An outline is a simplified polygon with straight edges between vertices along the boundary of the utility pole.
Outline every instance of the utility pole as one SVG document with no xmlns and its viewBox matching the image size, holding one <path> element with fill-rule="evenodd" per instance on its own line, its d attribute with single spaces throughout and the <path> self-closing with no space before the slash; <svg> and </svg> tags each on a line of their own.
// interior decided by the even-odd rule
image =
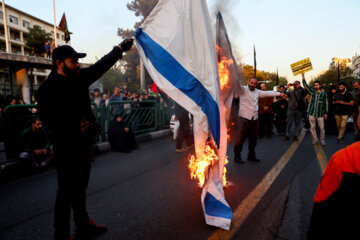
<svg viewBox="0 0 360 240">
<path fill-rule="evenodd" d="M 55 0 L 53 0 L 53 4 L 54 20 L 54 36 L 53 36 L 55 40 L 55 47 L 57 47 L 57 33 L 56 18 L 55 4 Z"/>
</svg>

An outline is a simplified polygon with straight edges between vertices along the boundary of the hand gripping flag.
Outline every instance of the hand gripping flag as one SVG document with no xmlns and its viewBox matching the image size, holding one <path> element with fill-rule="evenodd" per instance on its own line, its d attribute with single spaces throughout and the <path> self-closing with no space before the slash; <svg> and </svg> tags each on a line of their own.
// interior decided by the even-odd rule
<svg viewBox="0 0 360 240">
<path fill-rule="evenodd" d="M 222 180 L 227 144 L 225 122 L 221 91 L 218 80 L 216 50 L 213 38 L 208 10 L 205 0 L 160 0 L 156 6 L 135 34 L 135 45 L 150 75 L 159 88 L 171 97 L 194 116 L 194 132 L 197 157 L 204 153 L 205 143 L 208 138 L 217 147 L 218 159 L 210 168 L 204 186 L 203 184 L 201 199 L 205 217 L 206 223 L 229 230 L 233 213 L 225 199 L 222 184 Z"/>
</svg>

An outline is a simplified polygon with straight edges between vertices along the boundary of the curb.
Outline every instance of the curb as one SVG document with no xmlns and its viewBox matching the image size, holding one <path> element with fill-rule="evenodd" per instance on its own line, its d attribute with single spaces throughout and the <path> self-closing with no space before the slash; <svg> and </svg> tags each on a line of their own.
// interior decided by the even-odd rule
<svg viewBox="0 0 360 240">
<path fill-rule="evenodd" d="M 139 143 L 148 141 L 168 136 L 172 134 L 171 130 L 169 129 L 164 129 L 166 130 L 161 130 L 154 132 L 137 135 L 135 137 L 137 142 Z M 109 142 L 105 142 L 101 143 L 98 143 L 93 145 L 92 148 L 94 154 L 97 154 L 105 152 L 111 151 L 111 147 Z"/>
</svg>

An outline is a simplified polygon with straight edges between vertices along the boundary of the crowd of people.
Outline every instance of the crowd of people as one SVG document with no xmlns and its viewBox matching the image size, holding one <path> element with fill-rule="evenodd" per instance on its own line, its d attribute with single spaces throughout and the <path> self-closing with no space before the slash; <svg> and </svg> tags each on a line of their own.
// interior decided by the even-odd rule
<svg viewBox="0 0 360 240">
<path fill-rule="evenodd" d="M 319 144 L 326 146 L 325 134 L 337 134 L 337 143 L 343 144 L 347 126 L 353 125 L 354 129 L 354 135 L 349 137 L 354 137 L 354 141 L 360 140 L 359 133 L 359 129 L 356 124 L 352 123 L 357 119 L 358 113 L 358 97 L 360 94 L 360 86 L 358 81 L 353 81 L 352 91 L 346 90 L 350 87 L 343 82 L 339 83 L 337 88 L 333 85 L 327 93 L 319 81 L 315 81 L 313 87 L 310 87 L 306 81 L 303 73 L 302 88 L 300 80 L 286 86 L 278 86 L 276 91 L 266 91 L 266 83 L 258 84 L 258 79 L 254 77 L 250 79 L 247 86 L 242 86 L 239 95 L 235 94 L 234 98 L 229 125 L 234 126 L 232 132 L 232 138 L 234 142 L 234 161 L 238 163 L 245 163 L 241 158 L 242 145 L 247 137 L 249 140 L 249 147 L 248 160 L 253 161 L 259 161 L 255 155 L 255 149 L 258 138 L 270 137 L 275 133 L 276 135 L 283 136 L 285 141 L 293 140 L 297 142 L 301 129 L 301 124 L 302 120 L 306 129 L 310 130 L 312 138 L 312 144 Z M 317 134 L 317 127 L 320 131 L 320 140 Z"/>
<path fill-rule="evenodd" d="M 180 126 L 176 146 L 176 152 L 184 152 L 193 147 L 193 138 L 191 126 L 191 115 L 183 108 L 159 90 L 159 95 L 150 96 L 144 92 L 140 94 L 115 87 L 111 96 L 96 89 L 89 95 L 87 87 L 111 67 L 132 45 L 132 40 L 126 40 L 96 63 L 86 69 L 80 69 L 78 59 L 86 56 L 65 45 L 57 48 L 53 52 L 54 69 L 39 90 L 38 112 L 25 108 L 13 109 L 12 118 L 7 124 L 15 124 L 25 116 L 29 116 L 22 130 L 8 125 L 6 130 L 16 129 L 16 134 L 6 133 L 5 148 L 11 148 L 11 143 L 18 147 L 19 157 L 28 164 L 34 167 L 45 167 L 53 158 L 58 172 L 58 190 L 55 205 L 55 239 L 69 239 L 69 223 L 71 206 L 74 212 L 75 235 L 88 237 L 106 230 L 106 226 L 94 223 L 89 217 L 85 205 L 86 197 L 85 193 L 89 178 L 92 158 L 91 145 L 97 132 L 94 113 L 91 103 L 104 110 L 110 109 L 112 118 L 107 120 L 109 125 L 108 138 L 113 151 L 130 152 L 138 147 L 134 135 L 133 122 L 129 122 L 124 119 L 133 107 L 153 107 L 153 103 L 144 100 L 153 100 L 161 102 L 173 109 L 175 120 L 179 120 Z M 358 81 L 353 82 L 353 89 L 349 92 L 346 83 L 340 82 L 337 87 L 331 87 L 328 93 L 317 80 L 311 88 L 307 83 L 303 73 L 302 88 L 300 80 L 286 86 L 278 86 L 276 91 L 266 91 L 266 84 L 260 84 L 256 77 L 251 77 L 247 86 L 241 86 L 239 93 L 234 96 L 229 125 L 232 126 L 232 140 L 234 144 L 234 162 L 243 164 L 241 153 L 245 140 L 249 139 L 248 161 L 259 162 L 255 150 L 258 138 L 271 137 L 274 133 L 283 137 L 285 141 L 298 141 L 301 129 L 301 122 L 304 121 L 304 126 L 310 130 L 313 144 L 326 145 L 326 134 L 337 134 L 338 143 L 343 144 L 347 126 L 351 119 L 358 120 L 359 112 L 360 85 Z M 77 104 L 73 104 L 74 99 L 63 98 L 64 86 L 73 85 L 69 95 L 75 96 Z M 21 97 L 8 96 L 8 105 L 24 104 Z M 359 126 L 354 124 L 354 140 L 360 140 Z M 10 137 L 15 135 L 20 136 L 20 146 Z M 68 106 L 67 115 L 58 110 L 64 105 Z M 317 137 L 317 126 L 321 136 Z M 187 149 L 183 148 L 183 143 L 186 143 Z M 129 118 L 135 122 L 137 118 Z M 45 130 L 43 124 L 47 126 Z"/>
</svg>

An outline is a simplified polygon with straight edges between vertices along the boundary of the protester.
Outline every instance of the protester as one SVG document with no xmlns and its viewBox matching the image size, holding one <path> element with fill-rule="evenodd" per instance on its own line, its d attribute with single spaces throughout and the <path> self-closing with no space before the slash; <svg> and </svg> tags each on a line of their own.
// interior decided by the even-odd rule
<svg viewBox="0 0 360 240">
<path fill-rule="evenodd" d="M 45 45 L 46 57 L 49 58 L 51 57 L 51 47 L 48 41 L 46 41 Z"/>
<path fill-rule="evenodd" d="M 274 116 L 275 120 L 274 121 L 276 129 L 276 134 L 279 135 L 284 136 L 286 132 L 287 118 L 287 109 L 288 103 L 287 99 L 280 96 L 281 97 L 275 97 L 274 104 Z M 282 92 L 284 90 L 284 86 L 280 86 L 278 89 L 278 92 Z"/>
<path fill-rule="evenodd" d="M 125 100 L 121 95 L 119 87 L 115 86 L 113 92 L 114 92 L 112 96 L 109 99 L 110 104 L 112 102 Z M 113 115 L 120 114 L 123 107 L 122 106 L 120 103 L 114 103 L 116 104 L 111 104 L 111 111 Z"/>
<path fill-rule="evenodd" d="M 94 64 L 87 68 L 81 68 L 78 59 L 87 56 L 83 53 L 77 53 L 72 47 L 65 45 L 58 47 L 53 51 L 52 56 L 54 67 L 47 79 L 39 88 L 38 93 L 38 113 L 43 122 L 48 124 L 53 133 L 55 157 L 58 177 L 58 187 L 55 205 L 55 220 L 54 224 L 55 230 L 55 239 L 69 239 L 70 226 L 69 222 L 70 218 L 71 208 L 73 209 L 76 228 L 75 232 L 77 236 L 83 239 L 88 239 L 93 235 L 107 230 L 105 225 L 95 224 L 89 217 L 86 208 L 86 190 L 88 183 L 92 158 L 91 149 L 91 145 L 94 139 L 98 135 L 98 130 L 95 126 L 95 118 L 91 111 L 91 106 L 88 91 L 89 86 L 99 78 L 121 58 L 124 51 L 128 51 L 132 46 L 132 40 L 124 40 L 122 43 Z M 69 97 L 63 98 L 63 92 L 68 92 Z M 60 111 L 66 105 L 66 114 Z"/>
<path fill-rule="evenodd" d="M 123 120 L 121 115 L 116 115 L 111 123 L 108 133 L 109 139 L 110 144 L 113 151 L 116 151 L 129 153 L 133 150 L 138 148 L 135 137 L 131 129 L 127 126 Z"/>
<path fill-rule="evenodd" d="M 109 102 L 108 95 L 106 94 L 104 94 L 103 93 L 102 98 L 100 102 L 100 107 L 106 108 L 107 107 Z"/>
<path fill-rule="evenodd" d="M 190 125 L 189 112 L 180 105 L 179 104 L 175 102 L 175 106 L 174 111 L 175 117 L 174 121 L 179 121 L 179 125 L 178 134 L 176 140 L 176 152 L 185 152 L 190 149 L 193 145 L 193 138 L 191 132 Z M 187 149 L 183 148 L 183 144 L 184 140 L 186 143 Z"/>
<path fill-rule="evenodd" d="M 239 99 L 240 101 L 239 94 L 237 93 L 235 93 L 233 98 L 231 108 L 228 125 L 228 136 L 230 136 L 230 139 L 228 139 L 232 142 L 234 142 L 234 138 L 236 134 L 237 131 L 236 130 L 237 124 L 236 126 L 239 107 Z"/>
<path fill-rule="evenodd" d="M 237 163 L 245 163 L 241 159 L 241 153 L 244 142 L 246 138 L 249 138 L 249 144 L 248 161 L 261 161 L 256 158 L 255 149 L 257 140 L 258 130 L 258 102 L 259 98 L 279 96 L 280 95 L 285 97 L 286 95 L 282 93 L 271 91 L 264 91 L 256 89 L 258 82 L 258 78 L 252 77 L 249 81 L 248 86 L 241 86 L 240 91 L 240 100 L 238 116 L 237 121 L 237 132 L 235 140 L 234 153 L 235 155 L 233 160 Z"/>
<path fill-rule="evenodd" d="M 338 137 L 337 139 L 338 143 L 344 143 L 343 139 L 346 130 L 346 126 L 348 121 L 349 115 L 353 113 L 352 112 L 353 100 L 351 94 L 346 91 L 346 83 L 342 82 L 340 82 L 338 87 L 339 91 L 336 95 L 335 93 L 334 99 L 335 111 L 334 109 L 336 123 L 337 125 L 338 133 Z"/>
<path fill-rule="evenodd" d="M 93 99 L 92 101 L 97 105 L 95 106 L 100 107 L 100 103 L 102 99 L 101 99 L 100 95 L 100 91 L 97 87 L 95 90 L 94 88 L 93 95 Z"/>
<path fill-rule="evenodd" d="M 46 132 L 43 128 L 41 120 L 38 118 L 33 118 L 32 125 L 24 130 L 21 135 L 20 140 L 22 148 L 22 152 L 20 154 L 20 159 L 24 160 L 24 162 L 37 168 L 47 166 L 50 162 L 54 156 L 50 149 L 50 142 Z"/>
<path fill-rule="evenodd" d="M 314 198 L 314 202 L 307 239 L 309 240 L 326 239 L 360 239 L 359 223 L 358 218 L 360 215 L 360 196 L 359 192 L 360 186 L 360 141 L 353 144 L 335 153 L 331 158 L 327 166 L 319 184 Z M 360 115 L 357 119 L 357 126 L 360 127 Z"/>
<path fill-rule="evenodd" d="M 273 107 L 273 101 L 274 97 L 263 97 L 265 98 L 260 98 L 258 102 L 259 106 L 258 112 L 259 118 L 259 138 L 263 138 L 265 134 L 267 137 L 271 137 L 272 133 L 272 116 L 273 110 L 272 105 Z M 266 85 L 267 84 L 263 83 L 259 86 L 262 91 L 266 91 Z"/>
<path fill-rule="evenodd" d="M 335 115 L 334 110 L 335 112 L 334 100 L 334 96 L 337 92 L 336 88 L 335 86 L 331 86 L 330 89 L 327 94 L 328 96 L 328 116 L 326 120 L 325 121 L 325 129 L 327 134 L 337 134 L 337 128 L 335 119 Z"/>
<path fill-rule="evenodd" d="M 287 120 L 287 124 L 285 140 L 289 140 L 290 134 L 291 136 L 292 131 L 291 131 L 294 124 L 293 140 L 298 142 L 298 137 L 300 133 L 300 125 L 303 114 L 306 110 L 306 104 L 304 100 L 304 97 L 308 94 L 306 90 L 300 86 L 300 81 L 296 81 L 292 84 L 288 84 L 286 90 L 290 89 L 288 88 L 293 86 L 294 90 L 285 92 L 287 95 L 289 100 L 288 103 Z"/>
<path fill-rule="evenodd" d="M 353 84 L 353 90 L 349 93 L 351 94 L 353 99 L 354 99 L 353 111 L 352 116 L 353 121 L 354 119 L 354 125 L 353 123 L 354 128 L 355 140 L 356 141 L 360 140 L 360 135 L 359 128 L 355 122 L 359 114 L 358 108 L 359 104 L 358 101 L 358 97 L 360 94 L 360 85 L 359 81 L 354 81 Z"/>
<path fill-rule="evenodd" d="M 302 72 L 303 79 L 302 81 L 305 88 L 310 94 L 310 100 L 309 105 L 307 111 L 309 115 L 310 129 L 311 133 L 313 137 L 313 145 L 319 142 L 316 131 L 316 121 L 320 130 L 320 140 L 322 145 L 324 146 L 326 145 L 325 136 L 325 129 L 324 122 L 327 118 L 328 106 L 328 100 L 326 92 L 321 90 L 321 84 L 318 80 L 314 82 L 314 89 L 310 88 L 306 82 L 304 75 Z"/>
</svg>

